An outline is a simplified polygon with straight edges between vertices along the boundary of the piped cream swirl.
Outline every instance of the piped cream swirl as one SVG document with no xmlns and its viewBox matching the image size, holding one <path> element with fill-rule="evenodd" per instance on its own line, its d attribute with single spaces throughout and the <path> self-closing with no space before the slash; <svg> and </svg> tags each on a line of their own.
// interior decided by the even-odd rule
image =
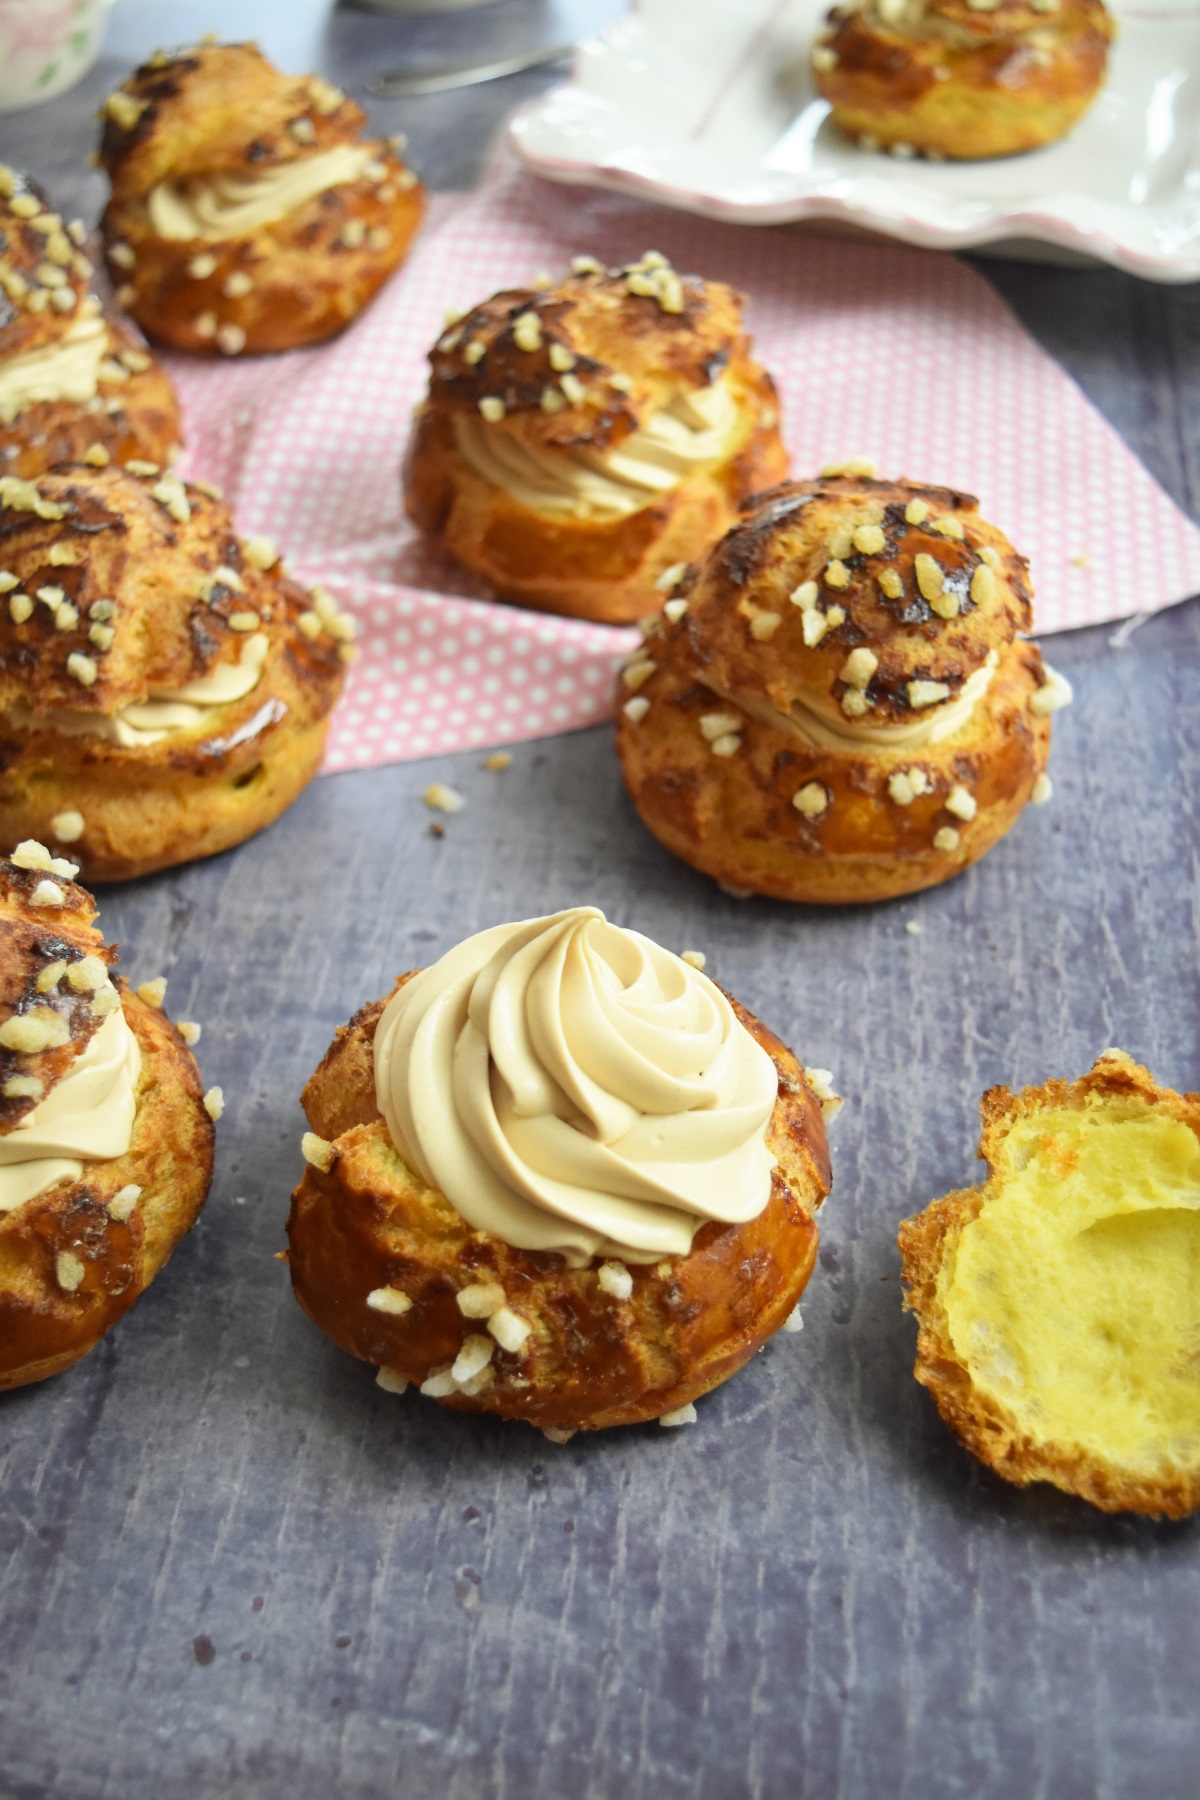
<svg viewBox="0 0 1200 1800">
<path fill-rule="evenodd" d="M 11 424 L 19 414 L 34 404 L 64 400 L 82 404 L 93 398 L 97 391 L 101 364 L 108 350 L 108 328 L 102 316 L 92 315 L 74 321 L 57 341 L 0 361 L 0 424 Z"/>
<path fill-rule="evenodd" d="M 80 1179 L 86 1162 L 110 1160 L 125 1154 L 130 1146 L 137 1106 L 136 1093 L 141 1064 L 138 1042 L 119 1007 L 106 1018 L 86 1048 L 49 1093 L 12 1131 L 0 1136 L 0 1214 L 13 1210 L 63 1178 Z"/>
<path fill-rule="evenodd" d="M 576 1266 L 601 1253 L 641 1262 L 689 1252 L 696 1231 L 709 1219 L 738 1224 L 759 1215 L 769 1199 L 774 1160 L 765 1140 L 778 1090 L 775 1066 L 707 977 L 640 934 L 614 926 L 596 908 L 584 907 L 488 930 L 472 937 L 405 984 L 388 1003 L 375 1034 L 377 1100 L 397 1153 L 475 1227 L 522 1249 L 558 1252 Z"/>
<path fill-rule="evenodd" d="M 798 739 L 810 748 L 837 750 L 910 750 L 944 742 L 966 729 L 990 685 L 999 662 L 998 653 L 993 649 L 953 698 L 917 712 L 914 717 L 898 722 L 847 717 L 832 698 L 814 693 L 807 698 L 796 697 L 786 713 L 761 696 L 732 693 L 702 674 L 699 679 L 718 697 L 781 733 Z"/>
<path fill-rule="evenodd" d="M 458 449 L 476 473 L 530 509 L 554 515 L 611 518 L 629 516 L 674 489 L 702 464 L 720 461 L 727 455 L 738 424 L 737 405 L 726 383 L 720 380 L 707 388 L 683 392 L 617 447 L 609 451 L 548 449 L 531 443 L 504 424 L 492 425 L 477 416 L 455 415 L 454 426 Z"/>
<path fill-rule="evenodd" d="M 342 144 L 247 176 L 225 175 L 197 177 L 182 183 L 160 182 L 148 193 L 147 202 L 150 223 L 157 236 L 172 241 L 206 240 L 215 242 L 244 236 L 279 221 L 333 187 L 359 180 L 374 152 L 369 144 Z"/>
<path fill-rule="evenodd" d="M 259 684 L 270 645 L 267 633 L 255 633 L 245 638 L 239 662 L 220 662 L 208 674 L 175 690 L 160 691 L 144 702 L 130 704 L 112 715 L 80 709 L 54 708 L 38 711 L 23 702 L 9 710 L 8 721 L 18 729 L 51 728 L 69 736 L 99 736 L 124 748 L 148 747 L 168 737 L 204 726 L 213 710 L 244 698 Z"/>
</svg>

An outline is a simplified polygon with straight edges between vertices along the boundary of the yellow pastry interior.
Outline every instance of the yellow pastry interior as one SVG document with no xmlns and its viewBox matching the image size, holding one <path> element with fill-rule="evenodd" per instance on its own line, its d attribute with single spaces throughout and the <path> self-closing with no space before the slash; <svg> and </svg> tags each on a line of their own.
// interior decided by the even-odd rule
<svg viewBox="0 0 1200 1800">
<path fill-rule="evenodd" d="M 967 1224 L 941 1271 L 939 1287 L 951 1342 L 977 1389 L 999 1402 L 1033 1443 L 1072 1449 L 1135 1469 L 1185 1468 L 1200 1463 L 1200 1141 L 1185 1125 L 1140 1101 L 1106 1099 L 1083 1108 L 1043 1112 L 1014 1126 L 977 1218 Z"/>
</svg>

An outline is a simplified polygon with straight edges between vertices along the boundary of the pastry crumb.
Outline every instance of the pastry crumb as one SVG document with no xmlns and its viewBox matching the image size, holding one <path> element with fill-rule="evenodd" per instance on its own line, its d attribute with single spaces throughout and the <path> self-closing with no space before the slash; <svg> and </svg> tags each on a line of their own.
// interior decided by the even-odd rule
<svg viewBox="0 0 1200 1800">
<path fill-rule="evenodd" d="M 403 1394 L 411 1384 L 408 1379 L 397 1371 L 384 1367 L 380 1367 L 377 1372 L 376 1385 L 386 1392 L 394 1394 Z"/>
<path fill-rule="evenodd" d="M 466 804 L 465 797 L 449 786 L 435 782 L 425 789 L 423 798 L 427 807 L 452 815 L 461 812 Z"/>
<path fill-rule="evenodd" d="M 219 1120 L 223 1115 L 225 1103 L 222 1087 L 213 1085 L 203 1096 L 203 1104 L 210 1117 L 214 1122 Z"/>
<path fill-rule="evenodd" d="M 803 1331 L 803 1321 L 801 1308 L 798 1303 L 793 1310 L 783 1322 L 780 1329 L 785 1333 L 794 1334 Z"/>
</svg>

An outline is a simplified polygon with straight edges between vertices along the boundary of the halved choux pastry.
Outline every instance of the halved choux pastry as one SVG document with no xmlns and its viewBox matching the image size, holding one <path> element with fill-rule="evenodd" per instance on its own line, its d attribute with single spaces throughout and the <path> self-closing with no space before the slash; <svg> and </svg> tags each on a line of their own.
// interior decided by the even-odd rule
<svg viewBox="0 0 1200 1800">
<path fill-rule="evenodd" d="M 60 462 L 87 461 L 97 466 L 139 458 L 167 464 L 179 443 L 179 410 L 169 378 L 129 327 L 105 316 L 99 299 L 89 290 L 93 267 L 82 249 L 87 237 L 80 220 L 65 224 L 35 185 L 15 170 L 0 166 L 0 473 L 29 479 Z"/>
<path fill-rule="evenodd" d="M 983 1095 L 980 1153 L 989 1171 L 981 1186 L 952 1193 L 900 1227 L 906 1306 L 919 1316 L 916 1379 L 930 1390 L 941 1416 L 969 1450 L 1010 1483 L 1048 1482 L 1105 1510 L 1180 1517 L 1200 1507 L 1200 1096 L 1162 1088 L 1122 1051 L 1110 1049 L 1080 1081 L 1055 1080 L 1015 1093 L 1001 1086 Z"/>
<path fill-rule="evenodd" d="M 365 115 L 358 106 L 317 76 L 290 77 L 278 72 L 253 44 L 202 44 L 169 55 L 159 51 L 106 99 L 101 156 L 113 188 L 102 222 L 108 265 L 120 303 L 152 337 L 182 349 L 231 355 L 284 350 L 330 338 L 357 316 L 404 257 L 424 211 L 424 192 L 402 158 L 403 139 L 364 140 Z"/>
<path fill-rule="evenodd" d="M 160 983 L 146 984 L 150 998 L 134 993 L 110 973 L 117 955 L 95 926 L 95 901 L 73 878 L 76 866 L 27 841 L 0 863 L 0 1390 L 29 1384 L 61 1372 L 87 1353 L 146 1289 L 199 1214 L 212 1178 L 214 1118 L 220 1111 L 219 1089 L 203 1097 L 198 1072 L 184 1038 L 160 1007 Z"/>
<path fill-rule="evenodd" d="M 662 256 L 650 251 L 637 263 L 608 272 L 591 257 L 576 257 L 571 276 L 553 288 L 502 291 L 455 323 L 432 349 L 429 395 L 418 412 L 404 471 L 409 518 L 506 601 L 597 621 L 625 624 L 660 608 L 664 597 L 659 584 L 674 564 L 697 555 L 727 529 L 744 497 L 783 478 L 787 470 L 774 383 L 752 359 L 738 295 L 722 283 L 677 274 Z"/>
<path fill-rule="evenodd" d="M 772 1033 L 686 961 L 584 907 L 479 933 L 424 970 L 402 977 L 390 998 L 364 1007 L 338 1035 L 304 1092 L 306 1169 L 289 1216 L 290 1267 L 296 1298 L 315 1323 L 346 1351 L 380 1368 L 380 1385 L 400 1391 L 411 1382 L 449 1407 L 525 1420 L 555 1435 L 643 1421 L 690 1422 L 692 1402 L 737 1371 L 792 1315 L 817 1256 L 816 1211 L 831 1184 L 822 1104 L 836 1106 L 823 1071 L 806 1072 Z"/>
<path fill-rule="evenodd" d="M 953 159 L 991 158 L 1034 149 L 1064 137 L 1091 105 L 1104 81 L 1108 48 L 1116 27 L 1100 0 L 845 0 L 832 8 L 812 53 L 813 82 L 832 108 L 833 121 L 867 148 Z"/>
<path fill-rule="evenodd" d="M 982 856 L 1011 827 L 1028 800 L 1048 797 L 1049 714 L 1071 696 L 1065 680 L 1045 669 L 1038 649 L 1018 636 L 1032 624 L 1026 564 L 968 496 L 942 488 L 855 474 L 829 474 L 754 498 L 738 523 L 699 565 L 687 570 L 618 681 L 617 745 L 626 786 L 642 819 L 669 849 L 729 888 L 803 902 L 860 902 L 888 898 L 943 882 Z"/>
<path fill-rule="evenodd" d="M 89 881 L 125 879 L 228 848 L 269 824 L 298 796 L 320 767 L 332 708 L 339 697 L 354 624 L 319 589 L 310 594 L 287 576 L 270 541 L 237 538 L 228 509 L 210 491 L 139 461 L 125 469 L 60 468 L 32 482 L 0 477 L 0 841 L 29 837 L 69 846 Z"/>
</svg>

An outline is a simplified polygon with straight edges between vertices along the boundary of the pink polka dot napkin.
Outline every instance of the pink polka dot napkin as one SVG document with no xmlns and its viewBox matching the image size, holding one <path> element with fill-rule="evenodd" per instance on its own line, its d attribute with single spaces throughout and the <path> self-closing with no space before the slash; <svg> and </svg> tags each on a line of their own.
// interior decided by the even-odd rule
<svg viewBox="0 0 1200 1800">
<path fill-rule="evenodd" d="M 331 345 L 281 356 L 215 363 L 169 359 L 187 415 L 186 472 L 221 484 L 243 530 L 273 535 L 299 578 L 328 586 L 359 617 L 361 650 L 332 729 L 326 769 L 341 770 L 538 737 L 596 722 L 610 711 L 613 662 L 636 638 L 632 632 L 556 618 L 490 602 L 480 585 L 419 539 L 403 516 L 399 474 L 413 407 L 426 386 L 426 355 L 450 308 L 465 309 L 498 288 L 564 273 L 570 255 L 585 250 L 614 265 L 656 247 L 682 268 L 729 281 L 745 293 L 758 354 L 780 384 L 784 432 L 798 477 L 855 454 L 874 458 L 882 471 L 967 488 L 1031 561 L 1041 634 L 1162 608 L 1200 589 L 1200 534 L 974 270 L 948 255 L 717 223 L 614 196 L 544 183 L 501 156 L 476 194 L 439 201 L 409 260 L 359 322 Z"/>
</svg>

